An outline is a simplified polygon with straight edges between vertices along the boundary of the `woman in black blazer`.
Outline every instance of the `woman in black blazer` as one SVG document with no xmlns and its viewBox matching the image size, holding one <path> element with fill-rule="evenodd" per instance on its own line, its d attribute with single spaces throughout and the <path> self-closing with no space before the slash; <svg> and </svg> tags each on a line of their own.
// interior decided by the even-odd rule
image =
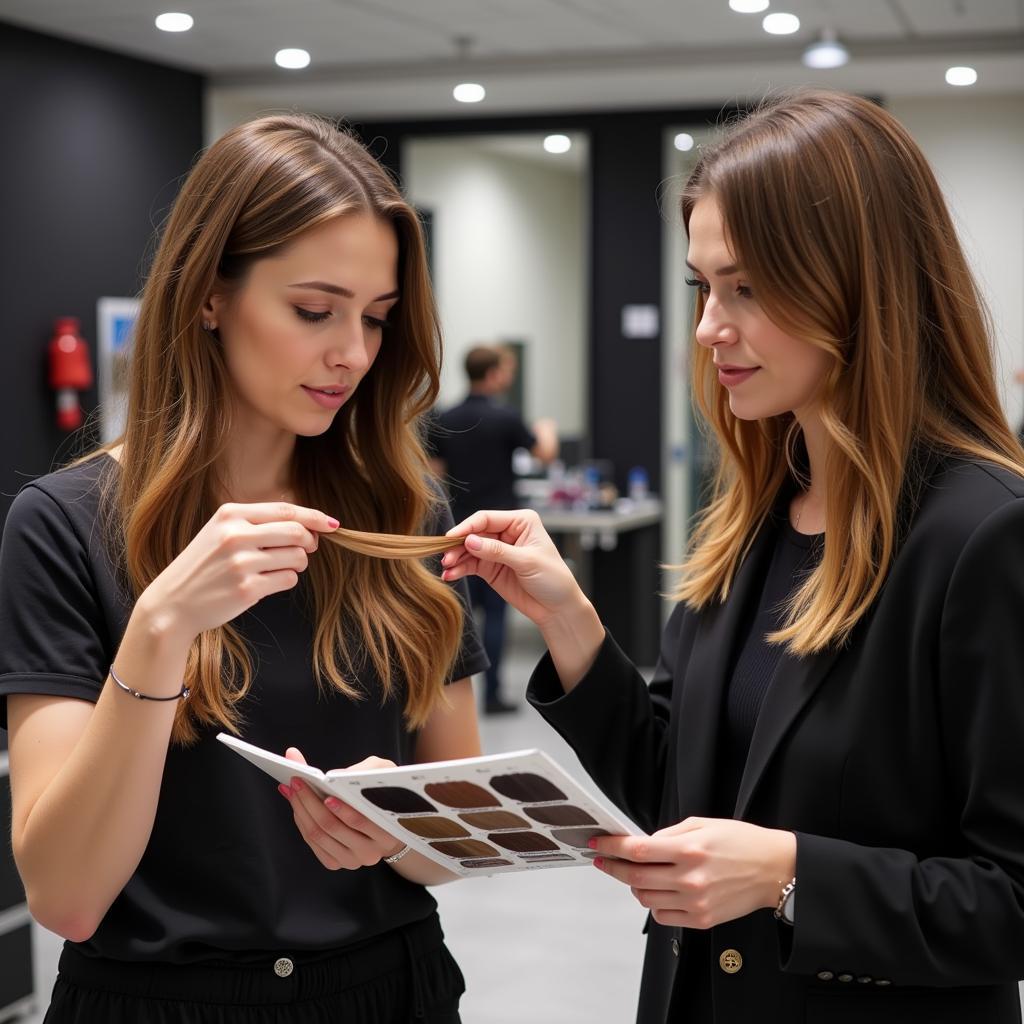
<svg viewBox="0 0 1024 1024">
<path fill-rule="evenodd" d="M 628 886 L 651 915 L 638 1021 L 957 1022 L 1019 1022 L 1018 980 L 1024 973 L 1024 456 L 1000 409 L 982 305 L 933 174 L 904 128 L 874 104 L 841 94 L 809 92 L 782 98 L 754 113 L 703 154 L 682 199 L 696 299 L 695 396 L 720 445 L 717 489 L 694 530 L 653 680 L 648 687 L 603 627 L 532 512 L 479 512 L 458 527 L 466 546 L 446 556 L 446 579 L 477 573 L 539 626 L 550 650 L 530 681 L 530 699 L 576 750 L 589 773 L 651 836 L 598 838 L 598 867 Z"/>
</svg>

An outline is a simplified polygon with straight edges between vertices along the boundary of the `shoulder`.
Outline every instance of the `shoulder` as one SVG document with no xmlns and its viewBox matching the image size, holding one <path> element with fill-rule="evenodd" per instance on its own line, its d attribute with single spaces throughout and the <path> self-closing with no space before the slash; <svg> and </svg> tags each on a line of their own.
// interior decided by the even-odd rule
<svg viewBox="0 0 1024 1024">
<path fill-rule="evenodd" d="M 909 536 L 925 536 L 934 541 L 942 540 L 953 545 L 964 542 L 992 515 L 1003 510 L 1012 517 L 1015 509 L 1024 509 L 1019 503 L 1024 496 L 1024 478 L 996 464 L 963 458 L 947 457 L 937 462 L 934 469 L 922 483 L 916 513 L 910 527 Z"/>
<path fill-rule="evenodd" d="M 86 548 L 95 534 L 105 486 L 116 463 L 104 455 L 93 459 L 44 475 L 24 486 L 13 501 L 4 524 L 4 541 L 13 543 L 15 537 L 42 539 L 64 537 L 66 543 L 74 543 L 73 538 Z"/>
</svg>

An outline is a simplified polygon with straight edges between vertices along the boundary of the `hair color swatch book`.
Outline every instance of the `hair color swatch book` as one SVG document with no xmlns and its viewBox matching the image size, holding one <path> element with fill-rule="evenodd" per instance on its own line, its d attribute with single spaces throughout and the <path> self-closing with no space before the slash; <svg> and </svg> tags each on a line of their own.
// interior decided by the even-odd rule
<svg viewBox="0 0 1024 1024">
<path fill-rule="evenodd" d="M 361 771 L 332 770 L 327 772 L 297 763 L 221 732 L 217 739 L 283 784 L 298 776 L 324 797 L 332 795 L 352 806 L 417 851 L 454 872 L 466 876 L 586 864 L 595 856 L 586 844 L 592 836 L 644 833 L 600 798 L 587 791 L 546 754 L 536 749 L 457 760 Z"/>
</svg>

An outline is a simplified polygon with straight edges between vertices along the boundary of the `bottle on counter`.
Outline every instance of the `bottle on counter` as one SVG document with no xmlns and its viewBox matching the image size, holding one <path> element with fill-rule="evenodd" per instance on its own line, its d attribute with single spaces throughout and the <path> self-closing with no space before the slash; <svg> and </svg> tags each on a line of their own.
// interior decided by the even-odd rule
<svg viewBox="0 0 1024 1024">
<path fill-rule="evenodd" d="M 627 478 L 627 491 L 629 498 L 636 502 L 641 502 L 649 498 L 649 479 L 646 469 L 641 466 L 634 466 L 629 471 Z"/>
</svg>

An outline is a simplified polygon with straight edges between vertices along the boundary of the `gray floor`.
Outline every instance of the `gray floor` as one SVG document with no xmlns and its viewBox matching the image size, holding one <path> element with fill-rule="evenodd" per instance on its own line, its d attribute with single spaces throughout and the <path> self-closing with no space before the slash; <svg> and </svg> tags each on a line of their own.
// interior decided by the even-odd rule
<svg viewBox="0 0 1024 1024">
<path fill-rule="evenodd" d="M 468 989 L 461 1006 L 466 1024 L 510 1024 L 521 1019 L 569 1024 L 628 1024 L 633 1020 L 643 949 L 641 930 L 644 915 L 625 888 L 591 868 L 576 867 L 461 881 L 435 889 L 448 942 L 466 977 Z M 482 720 L 484 750 L 491 753 L 536 746 L 545 750 L 571 772 L 584 776 L 575 756 L 532 710 L 525 708 L 516 714 Z M 529 674 L 542 649 L 528 622 L 512 619 L 506 677 L 508 695 L 520 700 Z M 61 939 L 37 927 L 35 940 L 37 990 L 43 1003 L 53 983 Z M 25 1020 L 25 1024 L 39 1024 L 43 1013 Z"/>
</svg>

